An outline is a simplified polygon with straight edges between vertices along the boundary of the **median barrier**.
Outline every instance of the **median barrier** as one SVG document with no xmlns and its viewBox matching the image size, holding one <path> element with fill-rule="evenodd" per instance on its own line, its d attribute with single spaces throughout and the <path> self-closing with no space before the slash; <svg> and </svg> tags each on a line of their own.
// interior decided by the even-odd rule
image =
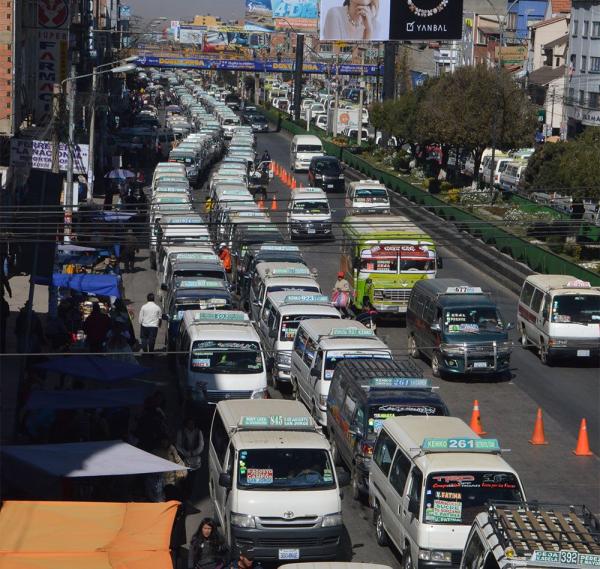
<svg viewBox="0 0 600 569">
<path fill-rule="evenodd" d="M 588 281 L 594 286 L 600 286 L 600 274 L 586 269 L 556 254 L 541 248 L 469 212 L 445 202 L 433 195 L 411 184 L 392 173 L 381 170 L 367 161 L 330 141 L 323 139 L 322 133 L 310 128 L 309 132 L 321 138 L 326 154 L 337 156 L 344 162 L 370 179 L 375 179 L 415 203 L 433 211 L 436 215 L 454 223 L 461 230 L 473 235 L 511 257 L 516 261 L 524 263 L 536 272 L 548 274 L 570 274 L 579 279 Z M 294 134 L 307 133 L 306 129 L 301 127 L 290 120 L 283 118 L 281 126 Z M 278 121 L 277 111 L 263 109 L 262 111 L 273 123 Z"/>
</svg>

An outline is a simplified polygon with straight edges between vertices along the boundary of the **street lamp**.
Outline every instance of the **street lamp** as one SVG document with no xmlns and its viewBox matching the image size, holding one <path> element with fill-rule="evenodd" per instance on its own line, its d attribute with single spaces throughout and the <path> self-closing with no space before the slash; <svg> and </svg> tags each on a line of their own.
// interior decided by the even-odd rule
<svg viewBox="0 0 600 569">
<path fill-rule="evenodd" d="M 70 84 L 68 106 L 69 107 L 67 152 L 67 186 L 65 194 L 65 219 L 72 219 L 73 197 L 73 177 L 74 131 L 75 89 L 73 84 L 76 80 L 84 78 L 92 77 L 92 90 L 94 94 L 97 88 L 97 76 L 108 73 L 126 73 L 135 70 L 137 67 L 131 61 L 137 58 L 130 57 L 126 59 L 94 67 L 92 73 L 85 74 L 77 76 L 72 75 L 61 82 L 61 91 L 63 94 L 68 81 Z M 90 128 L 90 143 L 88 161 L 88 168 L 91 163 L 91 184 L 88 185 L 88 200 L 93 194 L 92 192 L 93 182 L 95 118 L 95 105 L 92 105 L 92 114 Z M 115 63 L 119 63 L 123 64 L 111 68 L 100 71 L 97 70 Z M 54 141 L 55 145 L 58 146 L 58 141 Z M 67 232 L 67 228 L 65 228 L 65 235 Z"/>
</svg>

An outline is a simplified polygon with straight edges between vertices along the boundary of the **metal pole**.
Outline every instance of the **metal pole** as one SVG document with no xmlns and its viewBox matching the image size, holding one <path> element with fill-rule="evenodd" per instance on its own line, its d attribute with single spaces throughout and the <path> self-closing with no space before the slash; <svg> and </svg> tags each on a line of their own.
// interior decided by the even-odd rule
<svg viewBox="0 0 600 569">
<path fill-rule="evenodd" d="M 361 77 L 359 92 L 359 98 L 358 119 L 357 142 L 358 146 L 360 147 L 362 143 L 362 130 L 363 108 L 363 97 L 364 83 Z"/>
<path fill-rule="evenodd" d="M 56 174 L 60 173 L 59 154 L 60 141 L 59 132 L 59 120 L 62 101 L 62 93 L 59 85 L 55 84 L 54 86 L 53 103 L 52 132 L 52 156 L 51 160 L 52 172 Z"/>
<path fill-rule="evenodd" d="M 294 120 L 297 121 L 300 119 L 301 93 L 302 85 L 303 61 L 304 53 L 304 34 L 297 34 L 296 43 L 296 56 L 295 61 L 294 84 Z"/>
<path fill-rule="evenodd" d="M 333 136 L 337 136 L 338 132 L 338 119 L 339 97 L 339 69 L 340 65 L 339 50 L 337 54 L 336 67 L 336 73 L 335 96 L 334 106 L 333 127 Z"/>
<path fill-rule="evenodd" d="M 76 85 L 74 80 L 76 71 L 74 65 L 71 66 L 71 80 L 67 82 L 68 86 L 68 109 L 69 113 L 68 118 L 67 163 L 67 176 L 66 181 L 67 185 L 65 195 L 65 229 L 64 227 L 65 243 L 70 241 L 71 228 L 73 211 L 73 180 L 74 160 L 73 162 L 74 146 L 75 94 Z"/>
<path fill-rule="evenodd" d="M 553 120 L 554 114 L 555 94 L 555 87 L 553 87 L 552 92 L 552 103 L 551 108 L 550 129 L 550 134 L 553 135 Z M 546 133 L 544 133 L 545 137 Z"/>
<path fill-rule="evenodd" d="M 95 100 L 97 88 L 97 73 L 96 68 L 94 68 L 92 78 L 92 101 L 90 121 L 89 141 L 88 180 L 88 187 L 87 198 L 88 202 L 91 202 L 93 198 L 93 194 L 95 178 L 95 121 L 96 109 Z"/>
</svg>

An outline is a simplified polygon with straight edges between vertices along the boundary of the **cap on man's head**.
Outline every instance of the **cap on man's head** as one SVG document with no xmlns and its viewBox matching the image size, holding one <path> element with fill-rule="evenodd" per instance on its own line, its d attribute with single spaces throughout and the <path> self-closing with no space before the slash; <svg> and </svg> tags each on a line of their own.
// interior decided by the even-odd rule
<svg viewBox="0 0 600 569">
<path fill-rule="evenodd" d="M 254 558 L 254 550 L 244 546 L 240 548 L 240 557 L 243 557 L 251 562 Z"/>
<path fill-rule="evenodd" d="M 342 278 L 344 277 L 344 273 L 345 272 L 342 271 L 338 272 L 337 276 L 338 278 Z"/>
</svg>

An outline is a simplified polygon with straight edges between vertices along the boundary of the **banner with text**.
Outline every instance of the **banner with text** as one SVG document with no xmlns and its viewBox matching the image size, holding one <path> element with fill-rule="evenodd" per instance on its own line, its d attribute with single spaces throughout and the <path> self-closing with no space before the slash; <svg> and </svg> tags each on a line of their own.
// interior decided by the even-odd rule
<svg viewBox="0 0 600 569">
<path fill-rule="evenodd" d="M 17 168 L 44 170 L 52 170 L 52 142 L 48 141 L 18 139 L 14 138 L 11 141 L 11 156 L 10 165 Z M 89 145 L 74 145 L 74 157 L 73 161 L 75 174 L 88 174 Z M 68 163 L 68 155 L 69 149 L 66 144 L 60 142 L 59 151 L 59 166 L 60 170 L 66 172 Z"/>
</svg>

